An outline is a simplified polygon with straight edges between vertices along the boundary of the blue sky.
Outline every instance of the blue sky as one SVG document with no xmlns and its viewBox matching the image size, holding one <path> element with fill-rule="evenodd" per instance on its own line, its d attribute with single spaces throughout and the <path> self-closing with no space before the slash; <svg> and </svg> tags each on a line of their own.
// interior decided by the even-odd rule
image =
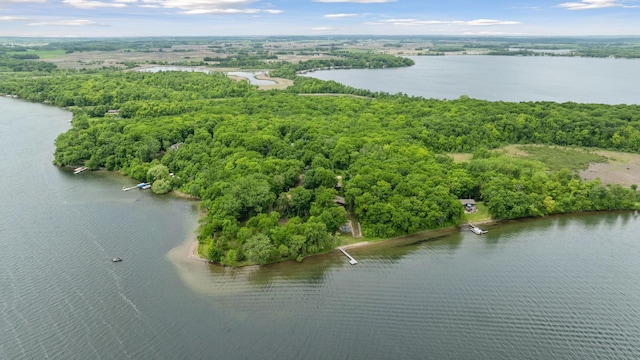
<svg viewBox="0 0 640 360">
<path fill-rule="evenodd" d="M 367 35 L 491 35 L 542 36 L 553 35 L 569 36 L 592 35 L 640 35 L 640 0 L 505 0 L 483 1 L 446 0 L 200 0 L 0 0 L 0 36 L 118 36 L 218 36 L 241 35 L 342 35 L 360 34 Z"/>
</svg>

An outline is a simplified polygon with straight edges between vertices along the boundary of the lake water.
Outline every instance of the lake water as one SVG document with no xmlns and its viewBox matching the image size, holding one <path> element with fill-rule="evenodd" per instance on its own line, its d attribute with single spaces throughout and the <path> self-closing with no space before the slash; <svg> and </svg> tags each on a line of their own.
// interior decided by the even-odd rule
<svg viewBox="0 0 640 360">
<path fill-rule="evenodd" d="M 427 359 L 578 359 L 593 358 L 640 359 L 640 219 L 636 213 L 598 213 L 505 223 L 487 228 L 490 232 L 479 237 L 468 231 L 449 231 L 430 241 L 400 240 L 349 251 L 360 263 L 352 267 L 339 251 L 307 259 L 302 263 L 283 263 L 260 268 L 222 269 L 187 257 L 197 219 L 197 210 L 192 202 L 137 190 L 124 192 L 120 188 L 135 181 L 113 174 L 89 171 L 75 176 L 70 169 L 59 169 L 51 164 L 54 138 L 68 128 L 70 113 L 52 107 L 0 97 L 0 141 L 3 145 L 0 209 L 0 359 L 337 359 Z M 125 258 L 121 263 L 110 262 L 116 255 Z"/>
<path fill-rule="evenodd" d="M 311 72 L 306 75 L 325 80 L 333 80 L 353 87 L 392 93 L 404 93 L 409 95 L 440 99 L 456 99 L 463 95 L 473 98 L 495 101 L 544 101 L 615 104 L 640 104 L 640 96 L 637 90 L 637 85 L 640 81 L 640 60 L 563 57 L 473 56 L 429 56 L 427 57 L 411 57 L 415 62 L 415 66 L 404 68 L 335 70 Z"/>
</svg>

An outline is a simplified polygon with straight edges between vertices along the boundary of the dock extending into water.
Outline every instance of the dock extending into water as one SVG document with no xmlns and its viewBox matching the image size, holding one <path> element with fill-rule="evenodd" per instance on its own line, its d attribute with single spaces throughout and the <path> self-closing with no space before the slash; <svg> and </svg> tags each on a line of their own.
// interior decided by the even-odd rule
<svg viewBox="0 0 640 360">
<path fill-rule="evenodd" d="M 480 228 L 476 226 L 469 222 L 468 225 L 470 226 L 470 230 L 475 233 L 475 234 L 480 235 L 487 233 L 487 231 Z"/>
<path fill-rule="evenodd" d="M 147 189 L 151 188 L 151 184 L 147 183 L 141 183 L 131 187 L 123 187 L 122 189 L 123 191 L 127 191 L 135 189 L 147 190 Z"/>
<path fill-rule="evenodd" d="M 358 264 L 358 262 L 342 248 L 341 247 L 337 248 L 348 258 L 349 258 L 349 263 L 352 265 Z"/>
</svg>

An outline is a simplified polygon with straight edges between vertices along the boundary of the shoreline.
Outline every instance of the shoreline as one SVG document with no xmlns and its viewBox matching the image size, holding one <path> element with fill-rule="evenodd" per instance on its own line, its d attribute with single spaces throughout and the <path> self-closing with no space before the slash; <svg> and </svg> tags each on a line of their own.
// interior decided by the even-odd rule
<svg viewBox="0 0 640 360">
<path fill-rule="evenodd" d="M 410 240 L 421 241 L 426 241 L 437 238 L 441 235 L 454 232 L 456 230 L 463 231 L 463 227 L 466 226 L 466 223 L 458 226 L 454 226 L 438 229 L 426 230 L 412 234 L 402 236 L 371 241 L 362 241 L 355 243 L 344 245 L 339 245 L 332 249 L 322 253 L 307 256 L 306 258 L 329 254 L 335 252 L 339 252 L 339 248 L 345 249 L 345 250 L 372 246 L 377 245 L 388 245 L 396 241 Z M 209 262 L 206 258 L 201 257 L 198 252 L 199 242 L 196 240 L 190 242 L 187 253 L 187 259 L 199 262 L 203 262 L 222 268 L 226 268 L 228 267 Z M 502 220 L 484 220 L 473 224 L 491 224 L 500 222 Z M 241 266 L 234 268 L 244 268 L 254 266 L 261 266 L 254 264 Z M 290 259 L 279 261 L 279 262 L 290 261 Z"/>
<path fill-rule="evenodd" d="M 396 242 L 403 242 L 413 243 L 436 240 L 442 236 L 448 234 L 458 231 L 462 232 L 467 223 L 463 223 L 458 226 L 454 226 L 438 229 L 426 230 L 412 234 L 391 238 L 369 241 L 362 241 L 355 243 L 344 245 L 339 245 L 332 249 L 322 253 L 307 256 L 304 259 L 334 253 L 339 253 L 339 248 L 347 250 L 351 249 L 364 248 L 379 245 L 390 245 Z M 210 262 L 206 259 L 200 256 L 198 252 L 199 243 L 197 239 L 189 242 L 186 258 L 191 261 L 210 264 L 222 269 L 229 268 L 234 268 L 241 269 L 255 267 L 259 268 L 263 265 L 254 264 L 235 267 L 229 267 Z M 498 224 L 503 222 L 518 221 L 525 221 L 539 219 L 535 217 L 526 217 L 528 218 L 508 219 L 496 220 L 492 219 L 475 222 L 472 223 L 476 225 Z M 601 211 L 580 211 L 582 212 L 563 213 L 547 215 L 546 217 L 551 216 L 562 216 L 595 213 Z M 608 213 L 613 212 L 618 212 L 635 211 L 633 210 L 612 210 L 610 211 L 603 211 Z M 293 260 L 289 259 L 267 264 L 264 265 L 269 265 Z"/>
<path fill-rule="evenodd" d="M 200 262 L 209 263 L 209 261 L 199 255 L 198 250 L 199 243 L 196 239 L 194 242 L 193 240 L 189 246 L 187 253 L 187 258 L 194 261 Z"/>
</svg>

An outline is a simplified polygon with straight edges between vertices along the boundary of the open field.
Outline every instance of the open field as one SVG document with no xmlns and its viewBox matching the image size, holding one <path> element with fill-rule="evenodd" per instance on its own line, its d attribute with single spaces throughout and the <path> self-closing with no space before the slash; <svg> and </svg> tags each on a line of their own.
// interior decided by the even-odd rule
<svg viewBox="0 0 640 360">
<path fill-rule="evenodd" d="M 580 171 L 580 176 L 584 179 L 588 180 L 597 178 L 601 179 L 603 183 L 619 184 L 625 186 L 630 186 L 634 184 L 640 184 L 640 154 L 634 154 L 599 150 L 595 152 L 607 159 L 607 163 L 591 163 L 587 169 Z"/>
<path fill-rule="evenodd" d="M 524 157 L 544 163 L 549 170 L 558 171 L 564 168 L 576 171 L 587 169 L 591 164 L 598 163 L 608 163 L 607 157 L 601 155 L 592 149 L 569 147 L 541 145 L 512 145 L 496 151 L 499 153 L 503 152 L 506 155 L 514 157 Z"/>
<path fill-rule="evenodd" d="M 603 150 L 542 145 L 512 145 L 494 150 L 494 152 L 511 157 L 522 157 L 542 162 L 550 170 L 556 171 L 565 168 L 577 172 L 585 180 L 590 180 L 598 178 L 605 184 L 618 184 L 628 187 L 634 184 L 640 184 L 640 154 L 636 154 Z M 462 153 L 449 154 L 455 162 L 469 162 L 472 158 L 472 154 Z"/>
</svg>

